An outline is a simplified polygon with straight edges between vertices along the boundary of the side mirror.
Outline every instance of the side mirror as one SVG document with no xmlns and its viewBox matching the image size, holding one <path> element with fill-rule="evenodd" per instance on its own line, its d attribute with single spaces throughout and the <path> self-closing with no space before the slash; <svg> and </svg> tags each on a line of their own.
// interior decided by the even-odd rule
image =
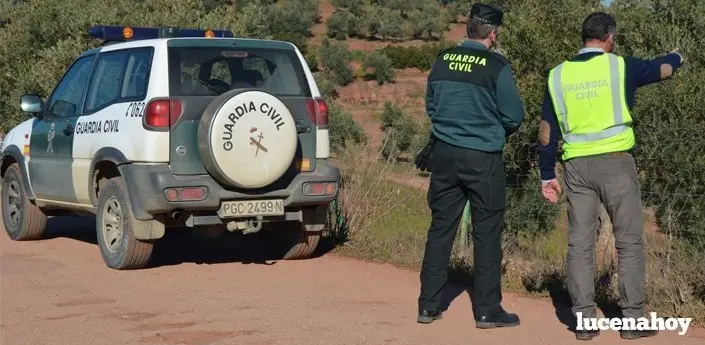
<svg viewBox="0 0 705 345">
<path fill-rule="evenodd" d="M 43 108 L 43 102 L 40 96 L 33 94 L 26 94 L 21 96 L 20 103 L 22 111 L 29 113 L 34 116 L 38 115 L 42 112 Z"/>
</svg>

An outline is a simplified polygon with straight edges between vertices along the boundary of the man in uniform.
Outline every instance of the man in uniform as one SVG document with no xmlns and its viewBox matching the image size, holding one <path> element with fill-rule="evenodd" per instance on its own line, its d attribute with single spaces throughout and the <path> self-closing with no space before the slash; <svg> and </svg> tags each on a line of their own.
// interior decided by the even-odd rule
<svg viewBox="0 0 705 345">
<path fill-rule="evenodd" d="M 489 50 L 497 41 L 503 14 L 501 10 L 485 4 L 474 4 L 467 25 L 468 40 L 439 54 L 428 77 L 426 111 L 432 122 L 432 135 L 429 144 L 417 157 L 416 164 L 422 170 L 432 171 L 428 199 L 432 215 L 421 272 L 421 289 L 418 301 L 418 323 L 429 323 L 442 317 L 441 292 L 446 284 L 451 251 L 463 209 L 470 199 L 474 246 L 474 287 L 472 291 L 473 310 L 477 328 L 519 325 L 519 317 L 505 312 L 501 306 L 501 266 L 502 258 L 501 235 L 505 209 L 506 181 L 503 157 L 505 138 L 517 130 L 524 119 L 524 108 L 516 87 L 511 68 L 504 57 Z"/>
<path fill-rule="evenodd" d="M 568 202 L 569 244 L 567 259 L 568 288 L 573 302 L 573 313 L 581 312 L 583 318 L 595 317 L 594 286 L 595 263 L 594 248 L 599 222 L 599 204 L 603 203 L 612 222 L 618 256 L 620 303 L 624 316 L 636 318 L 645 316 L 645 262 L 641 198 L 634 158 L 629 152 L 635 144 L 631 114 L 636 88 L 669 78 L 682 65 L 682 57 L 676 52 L 651 60 L 613 55 L 616 22 L 610 15 L 599 12 L 587 16 L 582 25 L 583 47 L 576 56 L 552 69 L 549 73 L 543 107 L 543 117 L 539 127 L 539 160 L 544 198 L 555 204 L 561 189 L 554 172 L 559 134 L 563 137 L 562 153 Z M 633 339 L 655 335 L 656 331 L 621 331 L 622 338 Z M 599 334 L 599 331 L 576 331 L 577 339 L 588 340 Z"/>
</svg>

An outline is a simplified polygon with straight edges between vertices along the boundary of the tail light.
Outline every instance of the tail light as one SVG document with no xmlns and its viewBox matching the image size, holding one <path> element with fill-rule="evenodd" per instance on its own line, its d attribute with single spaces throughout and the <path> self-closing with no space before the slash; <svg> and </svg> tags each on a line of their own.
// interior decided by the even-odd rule
<svg viewBox="0 0 705 345">
<path fill-rule="evenodd" d="M 303 183 L 303 194 L 307 196 L 333 195 L 336 190 L 336 184 L 332 182 L 313 182 L 309 183 Z"/>
<path fill-rule="evenodd" d="M 154 99 L 149 102 L 146 107 L 143 120 L 144 125 L 149 129 L 167 129 L 174 125 L 178 120 L 182 113 L 182 106 L 180 101 L 176 99 L 170 99 Z"/>
<path fill-rule="evenodd" d="M 308 115 L 311 120 L 316 126 L 325 128 L 328 126 L 328 122 L 329 112 L 327 103 L 321 98 L 315 98 L 307 100 Z"/>
<path fill-rule="evenodd" d="M 171 202 L 184 201 L 199 201 L 205 199 L 207 195 L 206 187 L 175 187 L 173 188 L 169 188 L 164 190 L 164 194 L 167 200 Z"/>
</svg>

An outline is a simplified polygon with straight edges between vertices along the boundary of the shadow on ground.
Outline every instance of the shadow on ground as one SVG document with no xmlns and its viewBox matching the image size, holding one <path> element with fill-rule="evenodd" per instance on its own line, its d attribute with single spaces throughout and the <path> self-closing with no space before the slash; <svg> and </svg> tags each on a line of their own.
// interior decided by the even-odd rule
<svg viewBox="0 0 705 345">
<path fill-rule="evenodd" d="M 524 286 L 528 292 L 537 293 L 548 293 L 551 299 L 555 310 L 555 314 L 559 321 L 565 325 L 569 331 L 576 332 L 576 319 L 572 312 L 572 302 L 566 284 L 566 279 L 564 275 L 558 272 L 544 273 L 546 272 L 537 272 L 535 277 L 524 277 L 523 282 Z M 597 306 L 607 318 L 621 317 L 621 312 L 617 302 L 609 298 L 608 293 L 604 287 L 610 286 L 611 272 L 606 272 L 599 276 L 595 283 L 596 302 Z"/>
<path fill-rule="evenodd" d="M 534 293 L 548 293 L 552 301 L 557 319 L 566 326 L 567 330 L 575 333 L 576 321 L 571 309 L 572 303 L 568 291 L 565 285 L 565 277 L 557 272 L 546 274 L 537 272 L 535 277 L 528 277 L 523 281 L 526 291 Z M 473 285 L 473 276 L 471 264 L 458 260 L 453 260 L 448 275 L 448 283 L 442 293 L 443 311 L 447 310 L 458 297 L 464 293 L 470 298 Z M 620 309 L 616 301 L 610 299 L 607 292 L 601 287 L 610 285 L 611 273 L 607 272 L 596 279 L 596 298 L 597 306 L 607 318 L 621 317 Z"/>
<path fill-rule="evenodd" d="M 259 233 L 246 235 L 225 231 L 217 238 L 209 238 L 203 232 L 189 228 L 174 228 L 166 231 L 165 236 L 155 242 L 154 250 L 148 268 L 154 268 L 163 266 L 178 265 L 184 263 L 207 264 L 233 263 L 271 265 L 276 263 L 277 258 L 270 245 L 269 239 L 264 230 Z M 92 244 L 97 246 L 97 236 L 94 216 L 66 216 L 64 217 L 52 217 L 48 221 L 45 239 L 66 238 Z M 312 259 L 322 256 L 328 252 L 328 248 L 322 247 L 313 255 Z"/>
</svg>

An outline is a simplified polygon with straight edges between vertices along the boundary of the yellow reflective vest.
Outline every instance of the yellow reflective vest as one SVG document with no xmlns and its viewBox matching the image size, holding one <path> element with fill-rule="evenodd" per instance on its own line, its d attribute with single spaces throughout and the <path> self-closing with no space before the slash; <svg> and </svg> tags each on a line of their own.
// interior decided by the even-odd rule
<svg viewBox="0 0 705 345">
<path fill-rule="evenodd" d="M 586 61 L 565 61 L 551 70 L 548 79 L 548 87 L 563 138 L 563 160 L 579 157 L 628 150 L 635 145 L 635 137 L 631 126 L 632 118 L 626 101 L 625 90 L 625 64 L 623 58 L 610 53 L 604 53 Z"/>
</svg>

